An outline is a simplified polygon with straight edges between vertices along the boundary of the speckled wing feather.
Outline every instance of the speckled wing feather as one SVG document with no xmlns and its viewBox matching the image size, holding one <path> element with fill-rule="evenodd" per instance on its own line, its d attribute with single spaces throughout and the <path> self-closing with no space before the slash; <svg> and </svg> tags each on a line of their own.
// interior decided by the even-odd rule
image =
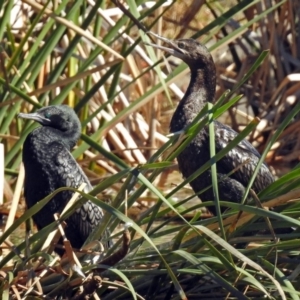
<svg viewBox="0 0 300 300">
<path fill-rule="evenodd" d="M 57 181 L 61 183 L 65 183 L 65 186 L 77 188 L 84 182 L 87 184 L 84 190 L 85 194 L 92 190 L 92 187 L 88 179 L 69 151 L 66 148 L 62 143 L 54 142 L 51 146 L 52 149 L 55 148 L 57 154 L 55 163 L 57 167 Z M 76 210 L 76 211 L 69 219 L 73 221 L 67 226 L 71 226 L 74 228 L 68 228 L 68 231 L 73 231 L 80 236 L 83 241 L 87 238 L 92 231 L 101 221 L 103 217 L 103 213 L 102 209 L 89 200 Z M 69 201 L 72 194 L 68 193 L 65 196 L 70 198 L 64 200 Z M 74 234 L 73 232 L 70 234 Z"/>
<path fill-rule="evenodd" d="M 240 167 L 231 177 L 235 178 L 239 181 L 246 187 L 261 156 L 251 143 L 246 140 L 242 140 L 238 145 L 222 158 L 218 164 L 218 168 L 222 169 L 223 171 L 228 173 L 234 169 Z M 217 151 L 219 151 L 227 146 L 237 135 L 237 133 L 229 127 L 221 123 L 216 121 L 215 123 L 216 147 Z M 258 193 L 272 183 L 274 179 L 267 165 L 263 163 L 254 182 L 253 186 L 254 190 Z"/>
</svg>

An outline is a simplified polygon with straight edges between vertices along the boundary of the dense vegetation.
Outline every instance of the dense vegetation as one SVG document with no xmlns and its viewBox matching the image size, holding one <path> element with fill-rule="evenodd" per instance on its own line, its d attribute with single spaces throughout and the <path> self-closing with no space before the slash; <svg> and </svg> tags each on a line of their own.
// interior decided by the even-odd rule
<svg viewBox="0 0 300 300">
<path fill-rule="evenodd" d="M 299 109 L 300 55 L 299 0 L 267 1 L 177 1 L 113 0 L 39 1 L 25 0 L 21 1 L 1 1 L 0 36 L 1 40 L 0 63 L 0 138 L 5 153 L 0 153 L 1 181 L 4 185 L 4 204 L 1 209 L 2 214 L 9 211 L 1 238 L 2 258 L 0 265 L 1 290 L 3 299 L 20 299 L 29 295 L 39 300 L 44 294 L 49 298 L 71 298 L 76 291 L 78 300 L 97 289 L 97 297 L 103 299 L 247 299 L 269 298 L 274 299 L 300 299 L 299 264 L 300 189 L 299 154 Z M 81 255 L 78 262 L 70 256 L 61 260 L 52 253 L 51 241 L 56 224 L 52 224 L 41 231 L 30 233 L 28 219 L 50 199 L 51 195 L 23 214 L 22 184 L 25 176 L 21 164 L 22 145 L 25 138 L 35 125 L 16 118 L 19 111 L 28 112 L 45 105 L 64 103 L 74 107 L 82 122 L 83 130 L 80 143 L 73 153 L 95 187 L 89 196 L 78 191 L 83 197 L 79 201 L 91 200 L 106 211 L 105 221 L 89 240 L 96 240 L 107 226 L 114 234 L 115 246 L 100 259 L 101 265 L 88 264 Z M 239 138 L 247 137 L 260 152 L 278 178 L 275 183 L 258 195 L 253 195 L 255 202 L 242 204 L 225 203 L 230 208 L 224 216 L 207 217 L 201 203 L 191 192 L 187 184 L 191 179 L 182 180 L 176 171 L 175 158 L 187 143 L 211 118 L 219 118 L 240 132 Z M 173 58 L 162 60 L 162 53 L 142 44 L 150 39 L 145 32 L 150 30 L 169 38 L 194 37 L 209 47 L 215 59 L 218 75 L 217 101 L 204 120 L 199 121 L 205 112 L 201 112 L 195 122 L 183 135 L 166 137 L 170 116 L 181 98 L 189 80 L 187 66 Z M 248 236 L 254 230 L 265 231 L 274 228 L 285 228 L 293 226 L 295 232 L 276 236 Z M 197 174 L 202 172 L 223 155 L 218 152 Z M 61 219 L 72 212 L 80 202 L 75 202 Z M 241 242 L 252 242 L 245 248 L 232 246 Z M 99 252 L 100 245 L 94 243 L 87 248 Z M 132 241 L 128 247 L 129 233 L 123 227 L 127 224 Z M 93 276 L 92 268 L 96 268 L 101 277 Z M 228 151 L 237 144 L 236 140 L 229 145 Z M 26 239 L 15 239 L 21 233 Z"/>
</svg>

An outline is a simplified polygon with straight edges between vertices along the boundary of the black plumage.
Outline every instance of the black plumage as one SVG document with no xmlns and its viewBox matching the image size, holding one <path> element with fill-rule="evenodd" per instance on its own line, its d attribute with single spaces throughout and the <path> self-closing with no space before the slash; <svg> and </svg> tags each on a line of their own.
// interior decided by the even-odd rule
<svg viewBox="0 0 300 300">
<path fill-rule="evenodd" d="M 163 50 L 181 59 L 189 66 L 191 73 L 191 79 L 187 90 L 184 96 L 180 102 L 172 118 L 170 126 L 170 132 L 174 133 L 182 130 L 193 121 L 207 102 L 213 102 L 215 96 L 216 82 L 216 69 L 211 55 L 205 46 L 192 39 L 182 39 L 172 41 L 154 34 L 153 35 L 164 41 L 167 47 L 163 47 L 155 44 L 147 44 Z M 220 200 L 240 203 L 245 191 L 247 185 L 260 158 L 260 155 L 254 147 L 247 141 L 243 140 L 233 149 L 224 156 L 221 160 L 217 162 L 218 186 Z M 179 168 L 185 178 L 189 177 L 210 159 L 209 140 L 209 133 L 208 126 L 205 126 L 185 149 L 181 153 L 178 157 L 178 162 Z M 214 121 L 215 139 L 216 151 L 218 152 L 237 136 L 237 133 L 229 127 L 217 121 Z M 252 187 L 257 194 L 272 183 L 274 179 L 267 165 L 263 164 L 260 169 Z M 190 183 L 194 191 L 197 193 L 206 188 L 212 184 L 210 168 Z M 199 196 L 202 201 L 209 201 L 214 200 L 214 196 L 212 187 Z M 240 165 L 243 165 L 229 177 L 225 176 Z M 216 210 L 213 205 L 208 208 L 215 214 Z"/>
<path fill-rule="evenodd" d="M 25 114 L 20 112 L 19 117 L 33 120 L 43 125 L 32 131 L 27 137 L 23 146 L 23 161 L 25 169 L 25 178 L 24 191 L 27 207 L 29 208 L 60 187 L 72 187 L 77 188 L 83 183 L 87 183 L 84 192 L 90 192 L 92 187 L 87 177 L 82 170 L 73 157 L 70 151 L 74 147 L 80 136 L 81 128 L 81 124 L 74 110 L 68 106 L 64 105 L 56 105 L 43 108 L 33 113 Z M 87 238 L 93 230 L 101 221 L 103 217 L 103 213 L 102 209 L 90 201 L 87 201 L 70 216 L 66 221 L 65 233 L 74 248 L 80 249 Z M 73 195 L 72 191 L 64 191 L 55 195 L 33 218 L 39 230 L 48 225 L 54 221 L 53 213 L 61 213 L 64 208 Z M 62 255 L 64 251 L 57 247 L 56 252 Z M 107 238 L 110 232 L 106 232 Z"/>
</svg>

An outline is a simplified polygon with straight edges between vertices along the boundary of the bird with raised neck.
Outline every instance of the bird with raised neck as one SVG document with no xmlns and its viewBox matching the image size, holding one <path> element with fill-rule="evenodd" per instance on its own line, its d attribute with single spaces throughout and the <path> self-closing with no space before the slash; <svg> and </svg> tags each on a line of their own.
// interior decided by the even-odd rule
<svg viewBox="0 0 300 300">
<path fill-rule="evenodd" d="M 189 66 L 191 73 L 191 77 L 189 85 L 184 96 L 180 101 L 172 117 L 170 125 L 170 132 L 173 133 L 184 130 L 194 119 L 200 112 L 207 102 L 214 102 L 216 86 L 216 68 L 212 57 L 208 50 L 205 46 L 193 39 L 188 39 L 170 40 L 152 33 L 150 34 L 163 41 L 166 46 L 149 43 L 147 45 L 160 49 L 182 60 Z M 246 187 L 254 171 L 261 156 L 255 148 L 244 138 L 236 147 L 231 150 L 221 159 L 217 163 L 218 191 L 220 200 L 240 203 L 244 195 Z M 185 178 L 187 178 L 194 173 L 210 159 L 209 130 L 207 124 L 195 137 L 187 147 L 177 157 L 179 169 Z M 205 189 L 212 185 L 211 170 L 209 169 L 190 182 L 190 184 L 195 193 L 200 193 L 199 197 L 203 202 L 214 200 L 213 188 Z M 232 128 L 214 120 L 215 140 L 216 153 L 228 145 L 238 134 Z M 257 194 L 273 182 L 274 178 L 267 165 L 263 162 L 253 183 L 252 188 Z M 216 206 L 209 206 L 208 208 L 212 213 L 216 214 Z M 235 169 L 234 173 L 227 175 Z M 224 212 L 224 207 L 220 209 Z"/>
</svg>

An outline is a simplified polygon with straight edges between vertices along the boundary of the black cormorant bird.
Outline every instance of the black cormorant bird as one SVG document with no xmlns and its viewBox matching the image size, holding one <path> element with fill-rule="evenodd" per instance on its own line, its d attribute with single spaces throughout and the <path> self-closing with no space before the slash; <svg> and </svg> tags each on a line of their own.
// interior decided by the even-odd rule
<svg viewBox="0 0 300 300">
<path fill-rule="evenodd" d="M 86 183 L 85 193 L 91 192 L 92 187 L 87 177 L 70 152 L 80 137 L 81 128 L 81 124 L 74 110 L 70 107 L 66 105 L 56 105 L 42 108 L 33 113 L 25 114 L 20 112 L 19 117 L 36 121 L 42 125 L 30 133 L 25 140 L 23 147 L 23 161 L 25 169 L 25 178 L 24 191 L 27 207 L 31 207 L 57 189 L 61 187 L 69 187 L 78 188 L 82 183 Z M 71 244 L 75 248 L 80 249 L 87 238 L 93 230 L 101 221 L 103 217 L 103 213 L 102 209 L 90 201 L 87 201 L 70 216 L 66 221 L 65 233 Z M 73 195 L 73 191 L 64 191 L 57 194 L 38 212 L 32 217 L 39 230 L 48 225 L 54 221 L 53 213 L 61 213 L 64 208 Z M 58 246 L 54 251 L 61 255 L 65 252 Z M 109 236 L 108 230 L 105 237 Z"/>
<path fill-rule="evenodd" d="M 170 132 L 174 133 L 182 130 L 191 123 L 203 108 L 207 102 L 213 102 L 215 96 L 216 84 L 216 69 L 211 55 L 206 47 L 193 39 L 169 40 L 152 33 L 150 33 L 166 43 L 166 47 L 148 43 L 146 44 L 165 51 L 182 60 L 189 66 L 191 73 L 191 79 L 187 90 L 184 96 L 180 102 L 172 118 L 170 125 Z M 242 140 L 237 146 L 230 151 L 220 160 L 217 163 L 218 187 L 220 200 L 240 203 L 244 194 L 247 185 L 260 158 L 258 151 L 247 140 Z M 179 155 L 177 159 L 179 168 L 185 178 L 189 177 L 210 159 L 209 136 L 208 124 L 202 129 L 192 141 Z M 237 135 L 235 131 L 229 127 L 217 121 L 214 121 L 215 139 L 216 153 L 227 146 Z M 264 189 L 274 181 L 274 179 L 267 165 L 263 163 L 252 186 L 253 190 L 258 193 Z M 194 180 L 189 183 L 196 194 L 212 184 L 210 168 Z M 212 188 L 198 195 L 202 201 L 209 201 L 214 200 L 214 196 Z M 243 166 L 228 177 L 225 176 L 240 165 Z M 216 215 L 215 206 L 208 206 L 209 210 Z M 245 163 L 248 159 L 249 163 Z"/>
</svg>

